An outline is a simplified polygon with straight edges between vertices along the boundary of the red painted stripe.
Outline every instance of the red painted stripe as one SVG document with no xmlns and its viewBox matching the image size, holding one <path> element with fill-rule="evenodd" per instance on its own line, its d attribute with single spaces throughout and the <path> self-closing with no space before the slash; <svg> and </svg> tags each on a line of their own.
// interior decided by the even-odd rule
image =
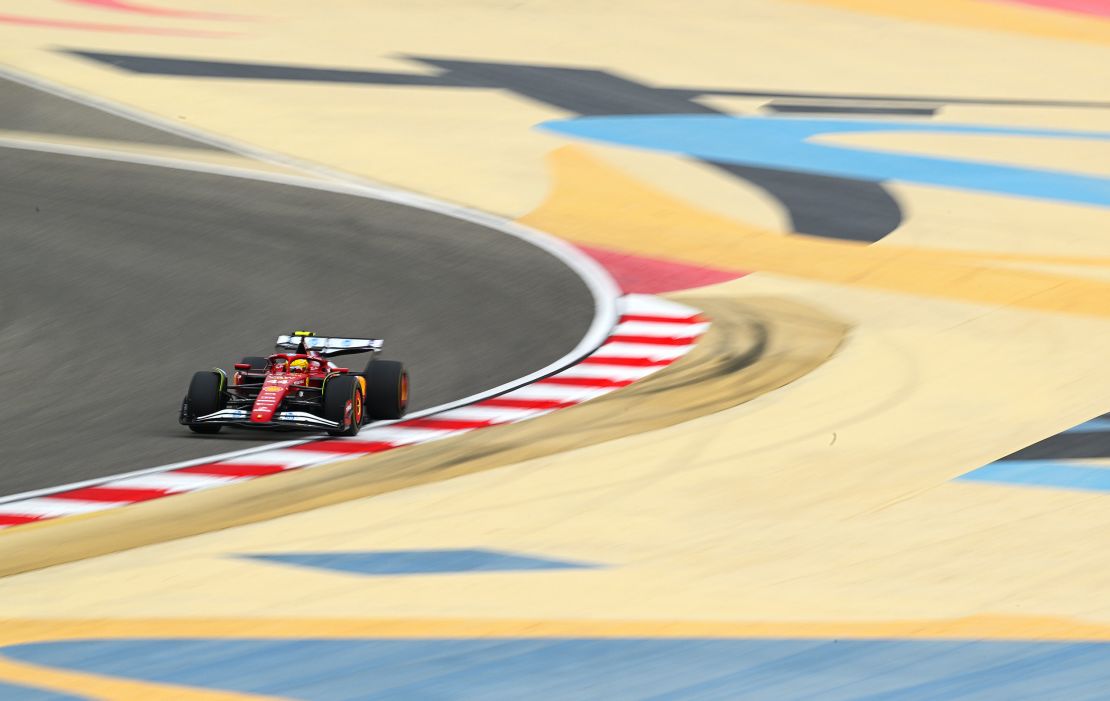
<svg viewBox="0 0 1110 701">
<path fill-rule="evenodd" d="M 170 471 L 183 473 L 241 477 L 251 477 L 267 475 L 285 471 L 285 467 L 281 465 L 269 464 L 239 464 L 213 463 L 193 466 Z"/>
<path fill-rule="evenodd" d="M 397 446 L 392 443 L 381 441 L 335 440 L 325 440 L 291 447 L 290 450 L 301 450 L 327 452 L 342 454 L 356 454 L 381 452 L 393 449 Z"/>
<path fill-rule="evenodd" d="M 662 337 L 631 335 L 614 335 L 609 337 L 606 343 L 620 342 L 641 344 L 674 346 L 693 345 L 696 341 L 697 337 Z"/>
<path fill-rule="evenodd" d="M 6 514 L 0 514 L 0 526 L 13 526 L 20 525 L 37 521 L 44 520 L 46 517 L 36 516 L 30 516 Z"/>
<path fill-rule="evenodd" d="M 626 314 L 620 317 L 620 322 L 641 322 L 660 323 L 689 324 L 702 323 L 709 320 L 700 314 L 684 317 L 675 317 L 648 315 Z"/>
<path fill-rule="evenodd" d="M 589 254 L 610 272 L 625 293 L 656 293 L 693 288 L 730 280 L 743 276 L 744 272 L 720 269 L 663 259 L 653 258 L 602 248 L 579 245 L 581 249 Z"/>
<path fill-rule="evenodd" d="M 604 378 L 553 377 L 540 380 L 538 384 L 549 384 L 604 388 L 618 388 L 630 385 L 635 380 L 612 380 Z"/>
<path fill-rule="evenodd" d="M 49 495 L 50 498 L 100 502 L 140 502 L 167 496 L 170 492 L 159 489 L 134 489 L 95 486 Z"/>
<path fill-rule="evenodd" d="M 117 33 L 198 37 L 228 37 L 237 35 L 226 32 L 215 32 L 211 31 L 148 27 L 92 23 L 0 14 L 0 23 L 12 24 L 16 25 Z"/>
<path fill-rule="evenodd" d="M 124 2 L 120 0 L 66 0 L 74 4 L 90 5 L 108 10 L 154 16 L 161 16 L 190 19 L 239 20 L 250 19 L 245 16 L 211 12 L 177 10 Z"/>
<path fill-rule="evenodd" d="M 1104 17 L 1110 17 L 1110 4 L 1105 0 L 995 0 L 995 2 L 1003 2 L 1030 5 L 1048 9 L 1072 13 L 1085 14 Z"/>
<path fill-rule="evenodd" d="M 398 427 L 446 430 L 462 430 L 483 428 L 495 425 L 496 422 L 489 420 L 461 420 L 439 419 L 431 417 L 427 418 L 417 419 L 403 422 Z"/>
<path fill-rule="evenodd" d="M 656 359 L 641 357 L 616 357 L 592 356 L 582 360 L 580 364 L 593 365 L 604 365 L 634 367 L 661 367 L 669 365 L 673 363 L 674 359 Z"/>
<path fill-rule="evenodd" d="M 484 407 L 509 408 L 544 410 L 554 410 L 574 406 L 579 402 L 552 400 L 517 399 L 502 397 L 497 397 L 484 400 L 473 406 Z"/>
</svg>

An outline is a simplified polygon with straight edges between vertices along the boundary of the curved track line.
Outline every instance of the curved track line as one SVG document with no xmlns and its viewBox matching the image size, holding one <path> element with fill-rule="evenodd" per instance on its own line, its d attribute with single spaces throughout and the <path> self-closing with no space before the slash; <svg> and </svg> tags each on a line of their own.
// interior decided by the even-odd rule
<svg viewBox="0 0 1110 701">
<path fill-rule="evenodd" d="M 579 347 L 588 346 L 586 339 L 594 339 L 593 347 L 599 346 L 616 319 L 616 301 L 620 294 L 619 287 L 603 266 L 577 248 L 557 237 L 486 212 L 393 187 L 380 182 L 267 150 L 151 115 L 136 109 L 0 65 L 0 77 L 55 96 L 94 108 L 130 121 L 196 141 L 251 159 L 299 171 L 349 186 L 344 188 L 307 179 L 242 169 L 90 148 L 72 147 L 71 151 L 51 150 L 51 145 L 5 140 L 8 147 L 104 158 L 134 163 L 192 170 L 197 172 L 227 175 L 366 197 L 414 207 L 478 224 L 515 236 L 548 252 L 568 265 L 587 285 L 596 302 L 597 314 Z"/>
<path fill-rule="evenodd" d="M 619 291 L 614 281 L 598 263 L 569 244 L 536 230 L 476 210 L 376 184 L 360 184 L 353 182 L 326 182 L 298 176 L 259 172 L 246 169 L 94 148 L 7 139 L 0 139 L 0 147 L 53 153 L 154 166 L 261 181 L 351 195 L 399 204 L 471 222 L 518 238 L 543 250 L 564 263 L 584 282 L 595 302 L 595 315 L 584 336 L 574 348 L 552 363 L 521 378 L 460 399 L 414 413 L 407 420 L 415 419 L 479 401 L 511 390 L 557 372 L 589 353 L 602 344 L 617 321 L 617 303 Z M 308 438 L 209 456 L 188 461 L 0 497 L 1 504 L 67 489 L 74 489 L 110 480 L 137 476 L 311 442 L 320 438 Z"/>
<path fill-rule="evenodd" d="M 264 172 L 247 169 L 95 148 L 0 138 L 0 147 L 108 160 L 260 181 L 368 198 L 402 205 L 470 222 L 502 232 L 532 244 L 561 261 L 581 278 L 595 300 L 595 316 L 583 338 L 575 348 L 556 361 L 526 376 L 475 395 L 419 412 L 411 418 L 469 403 L 504 391 L 552 373 L 599 346 L 615 324 L 617 316 L 616 300 L 621 295 L 615 281 L 601 265 L 572 245 L 532 228 L 480 211 L 444 202 L 425 196 L 379 185 L 361 185 L 313 180 L 305 177 Z"/>
<path fill-rule="evenodd" d="M 273 152 L 229 138 L 216 135 L 195 127 L 152 115 L 131 107 L 35 76 L 24 73 L 9 66 L 0 65 L 0 77 L 39 91 L 102 111 L 111 115 L 252 159 L 296 170 L 330 180 L 350 183 L 399 192 L 404 191 L 373 180 L 282 154 Z"/>
</svg>

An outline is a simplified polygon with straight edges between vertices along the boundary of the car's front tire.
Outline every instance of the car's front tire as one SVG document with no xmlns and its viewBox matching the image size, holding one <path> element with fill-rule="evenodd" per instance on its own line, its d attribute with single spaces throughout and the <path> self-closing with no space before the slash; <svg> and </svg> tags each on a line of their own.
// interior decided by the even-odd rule
<svg viewBox="0 0 1110 701">
<path fill-rule="evenodd" d="M 223 378 L 219 373 L 208 371 L 195 372 L 188 388 L 186 398 L 192 419 L 213 413 L 223 408 L 226 404 L 222 391 Z M 214 434 L 219 432 L 222 426 L 218 424 L 189 424 L 190 431 L 202 434 Z"/>
<path fill-rule="evenodd" d="M 340 427 L 326 431 L 333 436 L 357 436 L 363 422 L 364 400 L 360 383 L 355 375 L 332 376 L 326 383 L 323 394 L 323 418 L 338 423 Z M 348 422 L 348 403 L 350 408 L 349 424 Z"/>
</svg>

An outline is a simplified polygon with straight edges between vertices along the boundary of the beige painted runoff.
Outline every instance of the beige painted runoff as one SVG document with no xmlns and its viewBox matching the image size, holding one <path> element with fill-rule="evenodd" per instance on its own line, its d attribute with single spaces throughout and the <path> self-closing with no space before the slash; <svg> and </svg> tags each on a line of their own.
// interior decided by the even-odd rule
<svg viewBox="0 0 1110 701">
<path fill-rule="evenodd" d="M 675 295 L 722 318 L 742 307 L 824 334 L 792 347 L 808 360 L 749 394 L 718 376 L 723 393 L 698 397 L 702 382 L 651 385 L 524 426 L 468 436 L 464 448 L 478 453 L 517 431 L 546 450 L 454 473 L 450 445 L 410 468 L 456 477 L 368 497 L 366 474 L 343 473 L 365 491 L 313 491 L 307 504 L 322 508 L 250 524 L 234 490 L 133 507 L 116 514 L 0 533 L 0 546 L 74 559 L 49 533 L 88 535 L 116 519 L 154 529 L 126 547 L 168 535 L 179 539 L 0 579 L 0 615 L 14 640 L 166 630 L 337 635 L 366 630 L 465 636 L 502 633 L 664 635 L 681 633 L 1107 639 L 1110 494 L 956 482 L 959 475 L 1110 410 L 1110 210 L 888 182 L 907 219 L 876 246 L 793 235 L 782 206 L 758 188 L 686 159 L 581 143 L 535 129 L 537 123 L 575 115 L 501 90 L 173 78 L 130 74 L 57 51 L 61 48 L 433 75 L 417 56 L 602 69 L 652 86 L 929 97 L 1110 102 L 1110 21 L 970 0 L 707 0 L 681 10 L 665 0 L 392 2 L 201 2 L 194 7 L 255 16 L 248 22 L 192 21 L 181 25 L 236 36 L 156 37 L 0 25 L 0 64 L 262 149 L 513 217 L 567 239 L 656 258 L 757 272 L 732 282 Z M 595 569 L 366 578 L 243 559 L 244 553 L 479 548 L 598 564 Z M 836 136 L 838 143 L 1106 175 L 1104 145 L 902 135 Z M 1106 131 L 1110 110 L 1071 106 L 945 105 L 936 121 Z M 194 536 L 156 518 L 207 501 L 232 500 L 225 530 Z M 121 18 L 66 2 L 18 10 L 90 22 Z M 308 473 L 244 485 L 288 505 Z M 703 369 L 724 367 L 738 349 L 714 343 L 712 335 L 691 360 Z M 736 114 L 763 114 L 765 98 L 717 96 L 701 101 Z M 409 459 L 400 451 L 358 464 L 364 472 Z M 582 440 L 572 424 L 584 416 L 596 432 Z M 129 17 L 131 25 L 162 26 L 165 18 Z M 771 345 L 761 362 L 790 360 Z"/>
</svg>

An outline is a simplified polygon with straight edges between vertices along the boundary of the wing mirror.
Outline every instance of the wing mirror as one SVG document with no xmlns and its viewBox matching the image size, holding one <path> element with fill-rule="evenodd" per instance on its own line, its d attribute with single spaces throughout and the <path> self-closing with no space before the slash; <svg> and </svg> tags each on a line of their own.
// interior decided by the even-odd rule
<svg viewBox="0 0 1110 701">
<path fill-rule="evenodd" d="M 248 363 L 234 363 L 234 369 L 241 371 L 250 370 L 252 366 Z"/>
</svg>

